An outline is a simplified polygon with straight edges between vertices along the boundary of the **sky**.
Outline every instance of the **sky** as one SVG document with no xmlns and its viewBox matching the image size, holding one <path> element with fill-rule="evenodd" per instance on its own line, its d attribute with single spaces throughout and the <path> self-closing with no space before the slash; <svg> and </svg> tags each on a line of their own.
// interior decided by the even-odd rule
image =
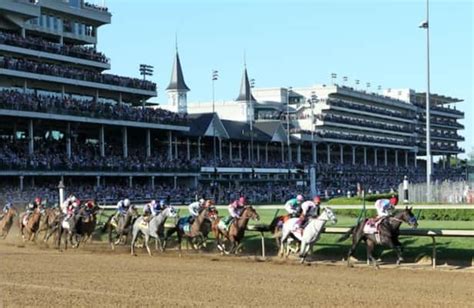
<svg viewBox="0 0 474 308">
<path fill-rule="evenodd" d="M 158 84 L 158 97 L 151 100 L 166 104 L 165 89 L 169 82 L 177 38 L 178 48 L 186 82 L 191 90 L 188 94 L 188 102 L 210 101 L 212 97 L 211 73 L 214 69 L 219 71 L 219 79 L 216 83 L 216 100 L 233 100 L 238 95 L 245 57 L 250 78 L 255 78 L 255 87 L 301 87 L 330 82 L 330 73 L 336 73 L 341 84 L 343 75 L 348 77 L 347 85 L 353 86 L 357 78 L 363 86 L 369 81 L 373 91 L 379 84 L 384 88 L 411 88 L 421 92 L 426 92 L 426 32 L 418 27 L 426 17 L 426 2 L 421 0 L 201 0 L 110 0 L 104 2 L 112 14 L 112 24 L 99 28 L 98 49 L 111 58 L 111 73 L 140 78 L 138 68 L 141 63 L 154 66 L 154 76 L 149 79 Z M 468 152 L 474 151 L 473 24 L 474 3 L 470 0 L 430 0 L 431 92 L 463 99 L 456 107 L 466 112 L 463 122 L 466 128 L 461 133 L 467 140 L 459 144 Z M 94 2 L 101 4 L 104 0 Z"/>
</svg>

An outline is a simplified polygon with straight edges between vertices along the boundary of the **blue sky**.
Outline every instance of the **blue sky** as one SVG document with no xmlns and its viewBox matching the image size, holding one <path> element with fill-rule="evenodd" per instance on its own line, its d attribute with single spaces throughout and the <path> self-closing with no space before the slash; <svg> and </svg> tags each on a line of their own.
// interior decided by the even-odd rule
<svg viewBox="0 0 474 308">
<path fill-rule="evenodd" d="M 333 72 L 340 78 L 348 75 L 350 85 L 358 78 L 364 86 L 369 81 L 374 89 L 380 84 L 383 88 L 411 88 L 421 91 L 426 90 L 425 32 L 417 27 L 425 18 L 425 1 L 413 0 L 314 0 L 310 1 L 256 0 L 203 0 L 199 1 L 112 0 L 105 2 L 112 14 L 112 24 L 102 27 L 99 32 L 99 49 L 112 59 L 112 73 L 138 77 L 138 64 L 143 63 L 155 66 L 155 75 L 151 79 L 159 85 L 157 102 L 166 103 L 164 89 L 168 85 L 175 48 L 175 34 L 178 34 L 179 50 L 186 81 L 191 90 L 187 101 L 209 101 L 211 97 L 211 70 L 218 69 L 220 77 L 216 84 L 216 100 L 234 99 L 238 93 L 243 66 L 243 55 L 245 51 L 250 78 L 256 79 L 256 87 L 307 86 L 317 83 L 328 83 Z M 467 139 L 461 145 L 468 152 L 474 149 L 473 62 L 473 2 L 469 0 L 445 1 L 430 0 L 431 61 L 431 86 L 432 92 L 464 99 L 457 107 L 466 113 L 464 122 L 466 129 L 462 133 Z"/>
</svg>

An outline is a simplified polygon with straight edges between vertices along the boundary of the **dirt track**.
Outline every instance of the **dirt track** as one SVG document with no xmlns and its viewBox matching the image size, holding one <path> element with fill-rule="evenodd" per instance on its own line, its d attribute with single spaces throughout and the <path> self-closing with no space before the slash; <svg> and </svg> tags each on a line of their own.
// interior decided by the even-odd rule
<svg viewBox="0 0 474 308">
<path fill-rule="evenodd" d="M 186 255 L 180 258 L 173 252 L 149 257 L 142 253 L 137 257 L 131 257 L 126 250 L 111 252 L 101 243 L 83 250 L 72 250 L 62 253 L 56 250 L 30 244 L 23 248 L 14 243 L 0 242 L 0 306 L 84 306 L 88 305 L 155 306 L 317 306 L 388 306 L 414 305 L 419 306 L 472 307 L 474 272 L 395 269 L 382 269 L 378 271 L 365 267 L 353 268 L 325 265 L 302 266 L 293 262 L 283 264 L 278 262 L 258 262 L 251 258 L 229 258 L 217 256 Z"/>
</svg>

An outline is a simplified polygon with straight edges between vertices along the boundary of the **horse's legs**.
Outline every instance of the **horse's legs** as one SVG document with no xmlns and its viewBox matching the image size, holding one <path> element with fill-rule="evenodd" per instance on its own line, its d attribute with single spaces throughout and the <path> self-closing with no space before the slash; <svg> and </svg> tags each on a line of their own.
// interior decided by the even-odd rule
<svg viewBox="0 0 474 308">
<path fill-rule="evenodd" d="M 114 240 L 112 234 L 112 232 L 114 227 L 109 223 L 108 227 L 109 231 L 108 236 L 109 243 L 111 247 L 112 251 L 113 250 L 115 249 L 115 245 Z"/>
<path fill-rule="evenodd" d="M 179 229 L 178 231 L 177 229 L 178 248 L 179 250 L 179 254 L 180 258 L 182 255 L 182 251 L 181 247 L 182 241 L 182 235 Z"/>
<path fill-rule="evenodd" d="M 151 249 L 150 251 L 149 244 L 149 240 L 150 236 L 149 233 L 144 233 L 145 237 L 145 245 L 148 252 L 149 256 L 152 256 Z"/>
<path fill-rule="evenodd" d="M 375 269 L 379 267 L 376 260 L 373 256 L 373 252 L 375 247 L 375 242 L 369 239 L 367 239 L 366 243 L 367 251 L 368 265 L 370 265 L 370 261 L 372 261 Z"/>
<path fill-rule="evenodd" d="M 136 255 L 134 251 L 136 239 L 138 235 L 138 230 L 133 230 L 132 236 L 131 247 L 131 254 L 132 256 Z"/>
<path fill-rule="evenodd" d="M 176 231 L 177 231 L 177 227 L 172 227 L 174 228 L 171 228 L 167 230 L 163 245 L 162 251 L 164 251 L 166 249 L 168 240 L 171 235 Z M 157 239 L 159 236 L 158 234 L 158 236 Z"/>
<path fill-rule="evenodd" d="M 362 240 L 362 236 L 359 235 L 356 229 L 352 236 L 352 244 L 347 255 L 347 266 L 351 266 L 351 258 L 360 241 Z"/>
</svg>

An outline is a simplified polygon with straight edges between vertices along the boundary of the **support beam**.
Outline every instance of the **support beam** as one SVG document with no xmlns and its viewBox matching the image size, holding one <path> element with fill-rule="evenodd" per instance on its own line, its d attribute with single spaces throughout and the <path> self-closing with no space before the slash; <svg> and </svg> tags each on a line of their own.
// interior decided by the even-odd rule
<svg viewBox="0 0 474 308">
<path fill-rule="evenodd" d="M 229 141 L 229 160 L 232 161 L 233 159 L 233 152 L 232 154 L 233 146 L 232 141 Z"/>
<path fill-rule="evenodd" d="M 331 162 L 331 148 L 330 144 L 327 144 L 327 164 L 330 164 Z"/>
<path fill-rule="evenodd" d="M 67 157 L 70 159 L 72 155 L 71 135 L 71 125 L 68 121 L 67 125 L 66 140 L 66 149 Z"/>
<path fill-rule="evenodd" d="M 197 148 L 198 152 L 198 158 L 200 159 L 202 158 L 201 151 L 201 137 L 198 137 L 197 145 L 198 149 Z"/>
<path fill-rule="evenodd" d="M 352 165 L 355 165 L 356 163 L 356 146 L 352 146 Z"/>
<path fill-rule="evenodd" d="M 173 156 L 172 141 L 172 133 L 170 130 L 168 133 L 168 160 L 173 160 Z"/>
<path fill-rule="evenodd" d="M 344 164 L 344 158 L 343 154 L 344 146 L 341 144 L 339 145 L 340 149 L 340 163 L 341 165 Z"/>
<path fill-rule="evenodd" d="M 129 176 L 129 187 L 132 188 L 133 188 L 133 176 Z"/>
<path fill-rule="evenodd" d="M 363 147 L 364 161 L 364 165 L 367 165 L 367 147 Z"/>
<path fill-rule="evenodd" d="M 406 150 L 405 153 L 405 167 L 408 167 L 408 150 Z"/>
<path fill-rule="evenodd" d="M 34 128 L 33 121 L 31 118 L 28 123 L 29 123 L 28 128 L 28 132 L 29 140 L 28 138 L 29 145 L 28 149 L 29 155 L 33 155 L 34 151 Z"/>
<path fill-rule="evenodd" d="M 312 159 L 314 164 L 318 163 L 317 162 L 317 143 L 313 142 L 312 145 Z"/>
<path fill-rule="evenodd" d="M 260 145 L 258 142 L 256 146 L 257 148 L 257 161 L 260 162 Z"/>
<path fill-rule="evenodd" d="M 105 157 L 105 129 L 104 125 L 101 125 L 99 133 L 100 152 L 101 157 Z"/>
<path fill-rule="evenodd" d="M 151 176 L 151 189 L 154 190 L 155 190 L 155 176 Z"/>
<path fill-rule="evenodd" d="M 281 162 L 285 162 L 284 145 L 282 141 L 281 146 Z"/>
<path fill-rule="evenodd" d="M 301 163 L 301 144 L 298 144 L 297 147 L 297 163 Z"/>
<path fill-rule="evenodd" d="M 146 156 L 147 158 L 151 157 L 151 131 L 152 130 L 148 129 L 146 131 Z"/>
<path fill-rule="evenodd" d="M 21 192 L 22 190 L 23 192 L 24 186 L 24 176 L 20 176 L 19 178 L 20 182 L 19 181 L 20 187 L 19 186 Z"/>
<path fill-rule="evenodd" d="M 178 144 L 178 138 L 176 135 L 174 138 L 174 152 L 175 152 L 174 156 L 175 154 L 174 158 L 177 159 L 178 159 L 179 155 Z"/>
<path fill-rule="evenodd" d="M 187 156 L 186 154 L 187 160 L 189 160 L 191 159 L 190 146 L 190 141 L 189 136 L 186 140 L 186 147 L 187 151 L 186 149 Z"/>
<path fill-rule="evenodd" d="M 249 142 L 247 146 L 247 156 L 249 161 L 251 161 L 251 156 L 252 158 L 251 151 L 251 143 Z"/>
<path fill-rule="evenodd" d="M 292 151 L 291 144 L 289 144 L 288 147 L 288 162 L 292 162 Z"/>
<path fill-rule="evenodd" d="M 123 127 L 122 130 L 123 152 L 123 156 L 124 158 L 128 158 L 128 131 L 127 127 Z"/>
<path fill-rule="evenodd" d="M 96 188 L 99 189 L 101 185 L 100 181 L 101 179 L 101 177 L 100 176 L 96 176 Z"/>
<path fill-rule="evenodd" d="M 219 158 L 221 161 L 223 157 L 222 156 L 222 149 L 223 151 L 222 146 L 222 138 L 219 137 L 218 139 L 219 143 Z"/>
<path fill-rule="evenodd" d="M 24 80 L 23 89 L 23 93 L 26 93 L 28 88 L 28 83 L 26 79 Z"/>
<path fill-rule="evenodd" d="M 378 166 L 378 154 L 377 156 L 378 152 L 378 149 L 375 148 L 374 151 L 374 166 Z"/>
<path fill-rule="evenodd" d="M 239 149 L 238 147 L 239 153 L 239 161 L 242 161 L 242 144 L 243 143 L 239 142 Z"/>
<path fill-rule="evenodd" d="M 265 163 L 268 163 L 268 143 L 265 143 Z"/>
<path fill-rule="evenodd" d="M 384 152 L 384 165 L 387 166 L 388 166 L 388 151 L 385 147 Z"/>
<path fill-rule="evenodd" d="M 415 150 L 414 155 L 414 166 L 416 169 L 417 165 L 417 153 Z"/>
</svg>

